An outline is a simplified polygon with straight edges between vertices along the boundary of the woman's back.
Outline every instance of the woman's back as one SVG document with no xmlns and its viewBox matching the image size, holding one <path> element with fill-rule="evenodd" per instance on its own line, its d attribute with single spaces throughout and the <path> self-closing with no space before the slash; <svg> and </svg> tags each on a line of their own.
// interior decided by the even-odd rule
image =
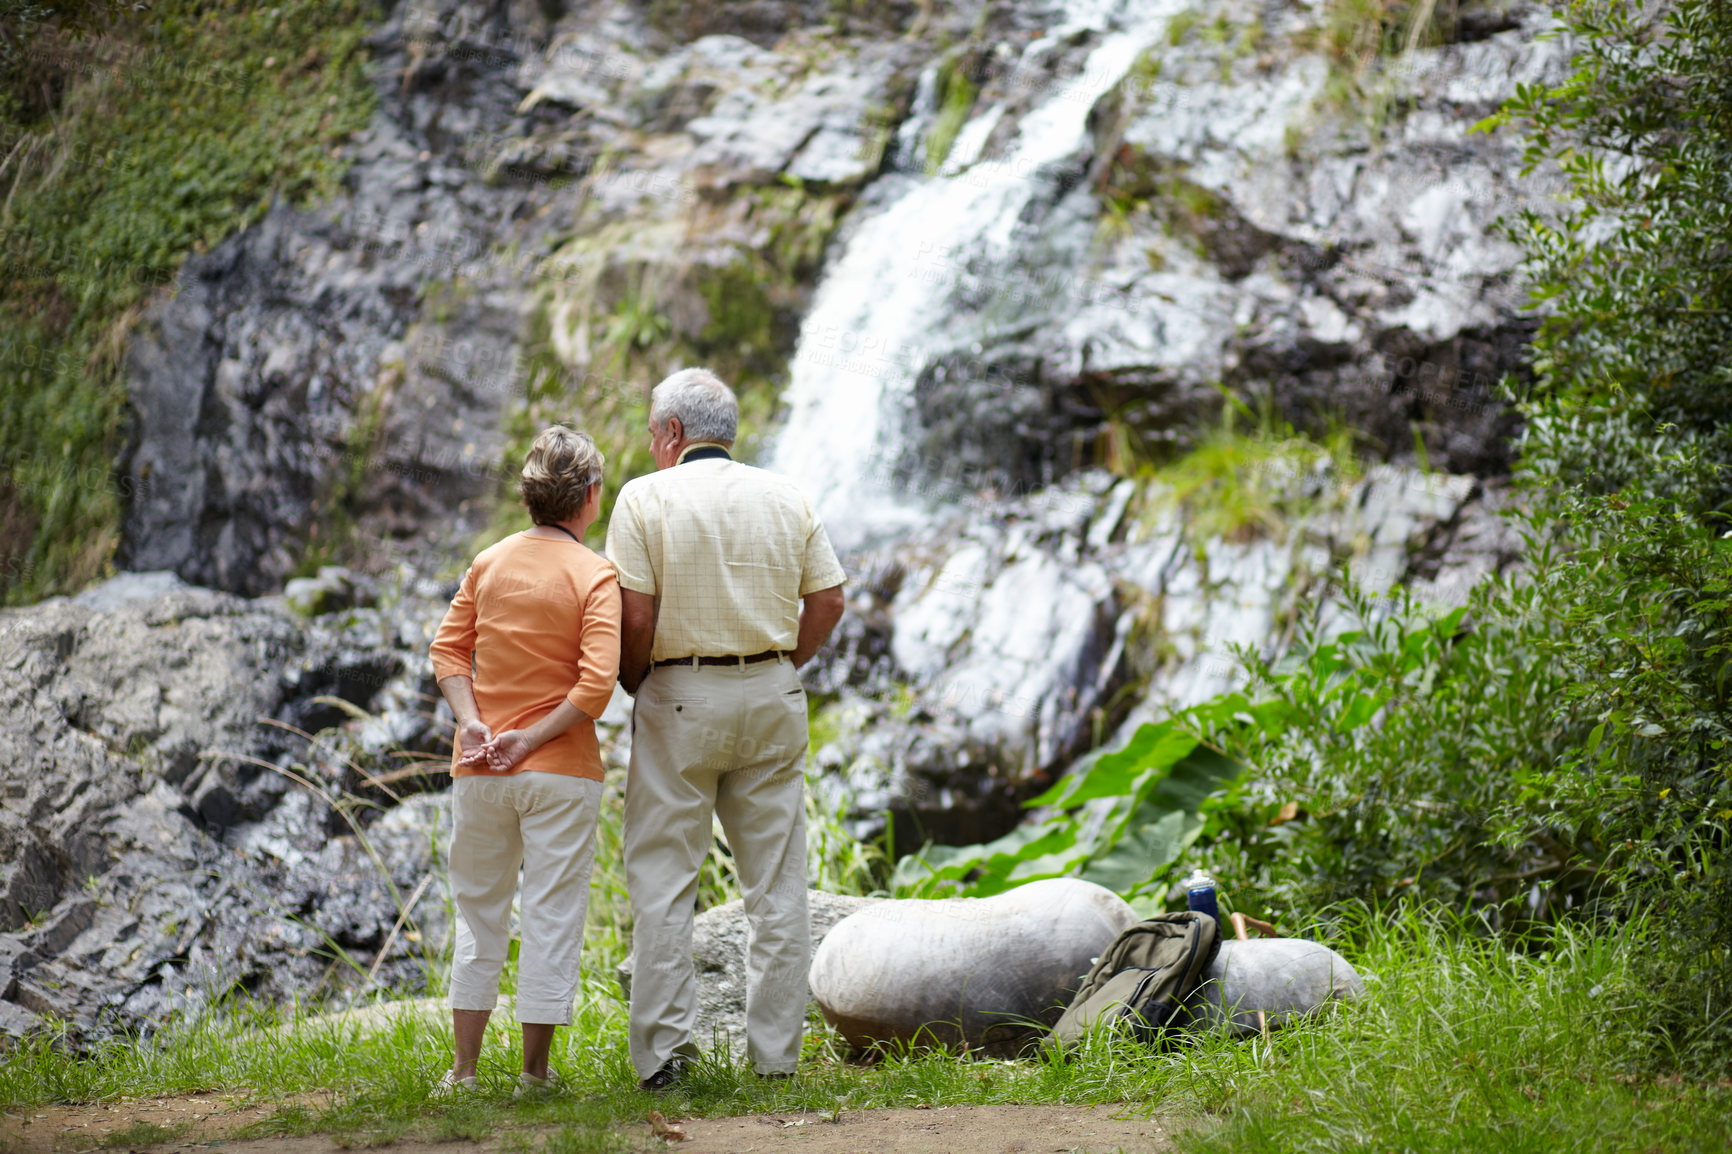
<svg viewBox="0 0 1732 1154">
<path fill-rule="evenodd" d="M 486 549 L 475 558 L 434 641 L 432 652 L 437 677 L 470 673 L 473 654 L 474 695 L 482 720 L 496 733 L 529 726 L 565 700 L 594 719 L 610 701 L 617 672 L 621 600 L 614 571 L 607 561 L 576 541 L 518 533 Z M 583 721 L 533 751 L 515 768 L 600 779 L 603 771 L 593 721 Z M 453 754 L 454 777 L 487 771 L 459 766 Z"/>
</svg>

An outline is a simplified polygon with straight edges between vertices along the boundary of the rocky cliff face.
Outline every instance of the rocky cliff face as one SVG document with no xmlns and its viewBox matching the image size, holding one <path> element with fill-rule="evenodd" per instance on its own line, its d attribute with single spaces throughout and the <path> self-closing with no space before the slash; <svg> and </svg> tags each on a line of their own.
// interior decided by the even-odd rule
<svg viewBox="0 0 1732 1154">
<path fill-rule="evenodd" d="M 132 345 L 130 491 L 121 564 L 251 595 L 276 589 L 310 554 L 365 554 L 357 542 L 391 540 L 423 562 L 444 562 L 486 522 L 513 420 L 549 392 L 559 416 L 593 421 L 641 383 L 620 347 L 718 359 L 789 394 L 798 437 L 824 445 L 802 418 L 861 432 L 834 404 L 844 390 L 875 428 L 882 407 L 897 427 L 868 446 L 895 467 L 1028 489 L 1110 456 L 1114 436 L 1156 453 L 1190 443 L 1226 384 L 1312 429 L 1332 419 L 1359 430 L 1371 452 L 1477 475 L 1499 472 L 1509 425 L 1489 388 L 1523 366 L 1512 248 L 1493 235 L 1492 221 L 1537 196 L 1507 140 L 1467 132 L 1520 83 L 1555 74 L 1563 48 L 1536 40 L 1544 14 L 1520 7 L 1457 23 L 1469 41 L 1415 51 L 1370 72 L 1351 96 L 1350 68 L 1319 49 L 1326 14 L 1298 5 L 1126 3 L 1113 13 L 1077 15 L 1034 3 L 955 11 L 910 39 L 889 7 L 862 25 L 807 24 L 795 5 L 703 6 L 672 20 L 620 3 L 550 17 L 544 6 L 443 2 L 399 5 L 374 36 L 382 111 L 354 143 L 345 197 L 307 213 L 284 208 L 189 265 Z M 809 316 L 814 286 L 828 279 L 851 307 Z"/>
<path fill-rule="evenodd" d="M 249 595 L 277 590 L 307 557 L 336 555 L 379 568 L 381 551 L 428 571 L 450 564 L 485 525 L 513 465 L 501 467 L 510 432 L 536 395 L 550 395 L 555 414 L 589 424 L 639 385 L 610 353 L 665 336 L 683 339 L 688 353 L 741 364 L 783 355 L 828 234 L 853 189 L 876 174 L 875 133 L 895 112 L 909 62 L 930 53 L 865 25 L 854 43 L 786 5 L 718 6 L 663 22 L 628 4 L 596 5 L 550 19 L 546 5 L 442 1 L 398 4 L 373 38 L 381 113 L 351 145 L 345 196 L 308 212 L 283 207 L 184 268 L 176 295 L 160 300 L 133 343 L 129 365 L 130 445 L 122 465 L 140 497 L 126 513 L 119 564 Z M 737 21 L 740 29 L 779 52 L 730 33 L 681 42 L 686 30 Z"/>
<path fill-rule="evenodd" d="M 1277 460 L 1292 519 L 1255 537 L 1199 535 L 1170 492 L 1087 471 L 1025 499 L 957 511 L 921 532 L 856 557 L 862 581 L 832 652 L 809 679 L 837 693 L 814 727 L 814 754 L 826 787 L 856 814 L 855 835 L 869 840 L 892 828 L 899 853 L 927 841 L 962 845 L 1007 833 L 1026 815 L 1021 803 L 1099 748 L 1118 748 L 1135 726 L 1241 685 L 1238 645 L 1275 657 L 1304 622 L 1346 622 L 1341 576 L 1348 573 L 1382 610 L 1400 585 L 1437 612 L 1463 605 L 1474 582 L 1519 562 L 1520 543 L 1491 507 L 1499 498 L 1469 478 L 1382 466 L 1355 480 L 1336 476 L 1325 459 L 1306 475 Z"/>
<path fill-rule="evenodd" d="M 1147 6 L 1055 20 L 1025 44 L 1009 40 L 928 66 L 900 138 L 928 146 L 959 67 L 979 83 L 937 179 L 893 172 L 879 179 L 831 259 L 800 337 L 775 464 L 805 479 L 858 550 L 855 567 L 871 576 L 848 630 L 846 683 L 819 760 L 839 773 L 866 815 L 896 814 L 898 846 L 990 838 L 1017 821 L 1020 801 L 1122 727 L 1229 687 L 1234 644 L 1277 653 L 1305 615 L 1333 616 L 1344 567 L 1374 594 L 1411 582 L 1453 605 L 1477 577 L 1511 563 L 1514 546 L 1493 515 L 1512 422 L 1492 397 L 1496 380 L 1524 372 L 1514 250 L 1495 233 L 1498 216 L 1545 204 L 1542 187 L 1517 180 L 1513 144 L 1470 131 L 1521 83 L 1558 76 L 1565 54 L 1534 10 L 1484 11 L 1457 24 L 1458 42 L 1410 53 L 1359 76 L 1359 93 L 1343 98 L 1346 65 L 1319 50 L 1326 15 L 1305 6 Z M 1190 449 L 1240 477 L 1187 505 L 1154 465 Z M 1319 435 L 1335 422 L 1355 444 L 1330 459 L 1296 457 L 1269 443 L 1270 413 Z M 1248 445 L 1213 426 L 1222 386 L 1263 409 L 1263 435 Z M 1208 502 L 1243 502 L 1251 489 L 1255 524 L 1226 525 Z M 1366 451 L 1391 463 L 1358 479 L 1342 466 Z M 1119 483 L 1084 466 L 1102 461 L 1154 479 Z"/>
<path fill-rule="evenodd" d="M 742 384 L 758 460 L 797 475 L 819 501 L 854 574 L 849 619 L 810 679 L 825 695 L 813 742 L 821 770 L 870 836 L 894 813 L 898 843 L 987 839 L 1016 822 L 1022 799 L 1127 725 L 1230 685 L 1232 643 L 1278 650 L 1304 613 L 1333 614 L 1344 565 L 1376 594 L 1404 582 L 1443 602 L 1516 555 L 1493 514 L 1510 426 L 1489 385 L 1521 367 L 1526 325 L 1496 216 L 1541 199 L 1506 140 L 1468 131 L 1519 83 L 1555 77 L 1565 56 L 1536 7 L 1463 6 L 1447 43 L 1381 59 L 1343 59 L 1326 6 L 1223 0 L 869 7 L 745 1 L 685 6 L 429 0 L 396 5 L 373 37 L 381 112 L 354 142 L 345 195 L 310 211 L 284 207 L 188 265 L 132 343 L 124 567 L 160 571 L 5 616 L 5 796 L 0 803 L 0 1029 L 59 1014 L 87 1027 L 152 1020 L 241 986 L 269 999 L 373 983 L 410 986 L 443 939 L 434 796 L 361 780 L 386 749 L 433 750 L 423 654 L 449 578 L 500 505 L 513 445 L 552 416 L 598 430 L 618 468 L 637 468 L 643 387 L 682 361 L 705 360 Z M 335 557 L 390 591 L 381 604 L 302 618 L 275 596 L 289 576 Z M 1227 465 L 1239 488 L 1189 494 L 1159 467 L 1188 448 L 1248 443 Z M 1317 434 L 1346 427 L 1374 469 L 1287 444 L 1278 417 Z M 1221 385 L 1262 416 L 1262 439 L 1220 439 Z M 344 816 L 338 784 L 382 807 Z M 1213 506 L 1249 489 L 1249 514 L 1223 518 Z M 313 743 L 281 726 L 347 734 Z"/>
<path fill-rule="evenodd" d="M 368 761 L 368 749 L 431 747 L 419 693 L 424 673 L 403 655 L 424 645 L 426 605 L 404 612 L 361 610 L 307 624 L 276 600 L 252 601 L 188 585 L 161 573 L 122 576 L 77 596 L 6 614 L 0 629 L 0 1030 L 19 1034 L 51 1017 L 69 1022 L 78 1033 L 163 1019 L 245 990 L 271 1003 L 368 986 L 412 987 L 425 982 L 424 959 L 446 939 L 444 880 L 436 871 L 442 794 L 413 794 L 417 778 L 369 787 L 362 779 L 397 767 Z M 346 718 L 345 705 L 379 711 L 374 733 L 315 742 L 304 737 Z M 370 795 L 389 809 L 356 805 Z"/>
</svg>

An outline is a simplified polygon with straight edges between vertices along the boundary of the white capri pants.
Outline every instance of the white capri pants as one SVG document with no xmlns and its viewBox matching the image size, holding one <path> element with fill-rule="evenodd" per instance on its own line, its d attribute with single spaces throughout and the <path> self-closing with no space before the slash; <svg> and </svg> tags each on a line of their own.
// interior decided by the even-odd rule
<svg viewBox="0 0 1732 1154">
<path fill-rule="evenodd" d="M 519 1023 L 570 1025 L 577 989 L 602 784 L 591 779 L 530 770 L 504 776 L 479 775 L 457 778 L 453 788 L 454 831 L 450 855 L 450 874 L 458 913 L 449 998 L 452 1010 L 492 1011 L 496 1006 L 501 972 L 508 956 L 510 909 L 521 866 L 523 876 L 516 1014 Z"/>
</svg>

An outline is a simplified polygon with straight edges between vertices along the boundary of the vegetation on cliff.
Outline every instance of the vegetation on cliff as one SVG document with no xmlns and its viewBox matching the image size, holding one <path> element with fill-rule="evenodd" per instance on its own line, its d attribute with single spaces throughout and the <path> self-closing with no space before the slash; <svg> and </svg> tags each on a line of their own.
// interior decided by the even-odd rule
<svg viewBox="0 0 1732 1154">
<path fill-rule="evenodd" d="M 175 282 L 184 259 L 259 218 L 275 197 L 298 203 L 331 195 L 344 165 L 339 145 L 371 115 L 375 95 L 364 73 L 364 36 L 371 10 L 365 0 L 285 0 L 272 8 L 234 2 L 154 4 L 147 24 L 136 20 L 128 8 L 92 1 L 52 15 L 45 6 L 8 4 L 0 47 L 0 280 L 0 405 L 8 413 L 0 438 L 0 603 L 23 603 L 77 588 L 104 572 L 117 540 L 124 486 L 113 470 L 125 412 L 123 361 L 129 332 L 154 294 Z"/>
</svg>

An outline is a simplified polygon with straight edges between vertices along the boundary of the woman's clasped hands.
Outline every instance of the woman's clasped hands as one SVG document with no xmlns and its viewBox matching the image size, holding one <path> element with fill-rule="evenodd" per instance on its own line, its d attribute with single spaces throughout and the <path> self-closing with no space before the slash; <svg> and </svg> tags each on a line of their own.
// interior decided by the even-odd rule
<svg viewBox="0 0 1732 1154">
<path fill-rule="evenodd" d="M 495 736 L 483 722 L 476 720 L 465 724 L 460 730 L 459 738 L 462 748 L 459 765 L 466 768 L 496 773 L 510 772 L 536 747 L 527 731 L 518 729 L 504 731 Z"/>
</svg>

